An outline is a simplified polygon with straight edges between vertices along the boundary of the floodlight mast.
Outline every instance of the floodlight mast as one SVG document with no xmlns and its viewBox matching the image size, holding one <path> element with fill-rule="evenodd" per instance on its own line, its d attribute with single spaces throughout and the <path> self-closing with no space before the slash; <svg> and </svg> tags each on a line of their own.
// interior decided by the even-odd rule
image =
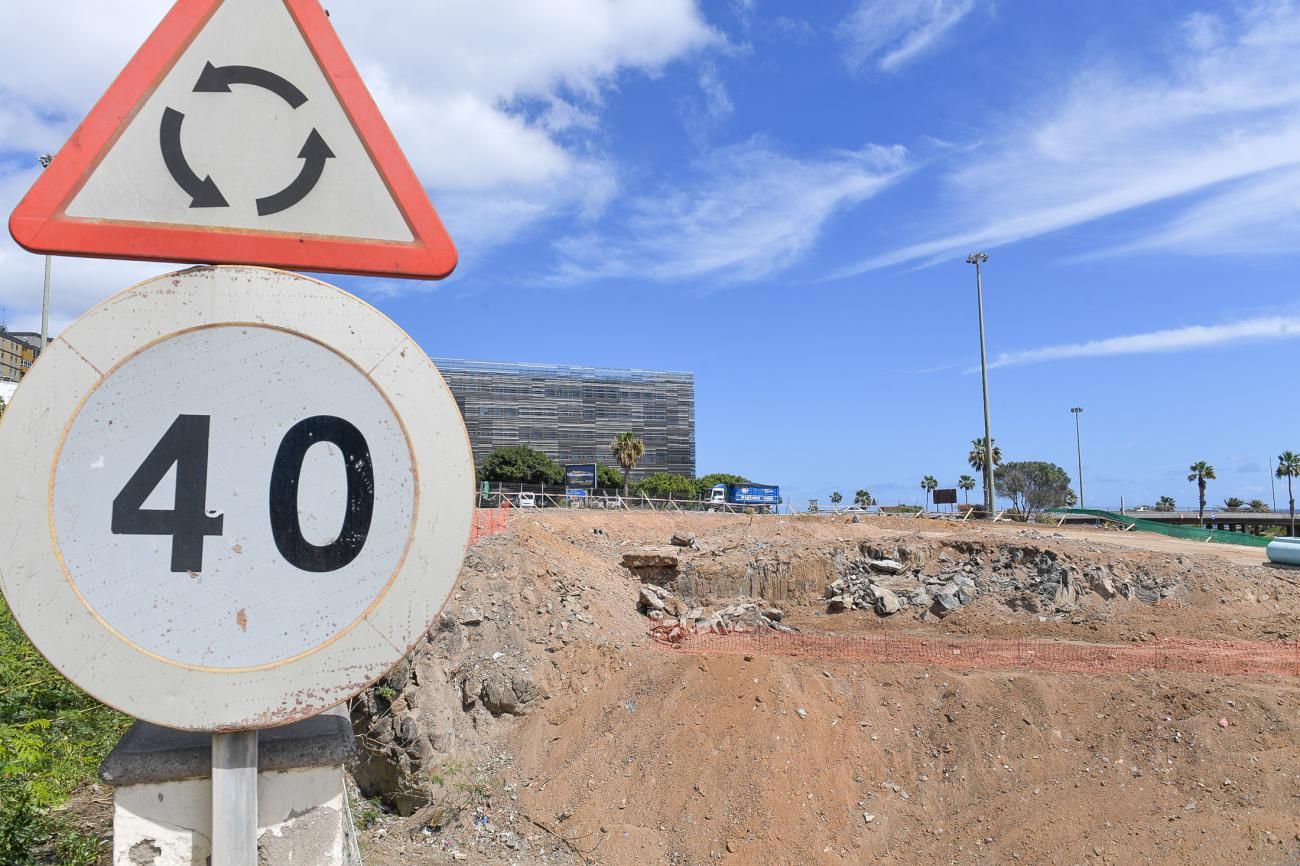
<svg viewBox="0 0 1300 866">
<path fill-rule="evenodd" d="M 991 435 L 991 428 L 988 391 L 988 384 L 982 292 L 981 265 L 989 260 L 988 253 L 980 251 L 970 254 L 965 262 L 975 265 L 977 281 L 977 302 L 979 329 L 985 437 L 984 438 L 984 510 L 986 518 L 991 519 L 995 516 L 995 508 L 996 494 L 993 467 L 993 441 Z"/>
</svg>

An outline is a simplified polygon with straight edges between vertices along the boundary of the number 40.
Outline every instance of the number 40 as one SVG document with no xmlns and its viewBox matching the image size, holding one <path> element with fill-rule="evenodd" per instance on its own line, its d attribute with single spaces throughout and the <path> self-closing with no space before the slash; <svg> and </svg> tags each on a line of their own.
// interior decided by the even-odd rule
<svg viewBox="0 0 1300 866">
<path fill-rule="evenodd" d="M 304 420 L 291 427 L 280 442 L 271 473 L 268 495 L 270 527 L 278 550 L 287 562 L 299 569 L 317 573 L 338 570 L 352 562 L 362 550 L 370 528 L 374 506 L 374 475 L 370 452 L 363 434 L 350 422 L 334 416 L 318 415 Z M 111 527 L 112 534 L 163 536 L 172 537 L 171 572 L 202 572 L 204 538 L 223 535 L 224 516 L 206 512 L 210 415 L 179 415 L 113 501 Z M 336 539 L 325 545 L 313 545 L 302 536 L 297 497 L 303 462 L 310 446 L 323 442 L 339 447 L 346 471 L 347 501 L 343 525 Z M 144 503 L 174 464 L 176 468 L 173 507 L 169 510 L 143 508 Z"/>
</svg>

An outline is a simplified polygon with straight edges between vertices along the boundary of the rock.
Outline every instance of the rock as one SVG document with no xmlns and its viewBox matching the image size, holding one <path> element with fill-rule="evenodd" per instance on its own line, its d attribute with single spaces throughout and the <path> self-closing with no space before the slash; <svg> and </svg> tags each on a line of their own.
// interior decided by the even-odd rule
<svg viewBox="0 0 1300 866">
<path fill-rule="evenodd" d="M 774 607 L 763 608 L 762 612 L 763 616 L 776 622 L 782 621 L 786 613 L 781 609 Z"/>
<path fill-rule="evenodd" d="M 948 615 L 959 608 L 961 604 L 955 592 L 946 587 L 934 596 L 934 603 L 931 609 L 935 614 L 941 617 Z"/>
<path fill-rule="evenodd" d="M 796 711 L 800 718 L 806 718 L 808 714 L 807 710 L 803 708 L 798 708 Z"/>
<path fill-rule="evenodd" d="M 864 822 L 870 823 L 875 820 L 875 815 L 870 813 L 864 812 L 863 815 Z"/>
<path fill-rule="evenodd" d="M 875 600 L 875 608 L 878 614 L 883 615 L 889 615 L 897 612 L 900 608 L 900 602 L 897 595 L 893 591 L 878 587 L 875 591 L 876 595 Z"/>
<path fill-rule="evenodd" d="M 843 578 L 832 581 L 826 588 L 826 598 L 832 598 L 835 596 L 844 594 L 849 585 Z"/>
<path fill-rule="evenodd" d="M 671 545 L 682 547 L 696 547 L 696 539 L 694 535 L 689 533 L 674 533 L 670 540 Z"/>
<path fill-rule="evenodd" d="M 878 559 L 876 560 L 869 560 L 867 564 L 871 570 L 887 574 L 900 574 L 905 568 L 901 562 L 891 559 Z"/>
<path fill-rule="evenodd" d="M 483 614 L 476 609 L 471 607 L 466 610 L 459 620 L 462 625 L 471 626 L 475 626 L 481 624 L 483 620 Z"/>
<path fill-rule="evenodd" d="M 671 569 L 675 570 L 678 566 L 678 559 L 675 552 L 656 552 L 645 551 L 637 553 L 628 553 L 623 555 L 621 565 L 629 570 L 648 569 Z"/>
<path fill-rule="evenodd" d="M 853 607 L 853 601 L 852 597 L 845 595 L 838 595 L 828 599 L 828 612 L 841 612 L 849 609 Z"/>
<path fill-rule="evenodd" d="M 653 610 L 663 611 L 667 609 L 665 603 L 660 597 L 659 594 L 654 591 L 655 587 L 643 585 L 639 589 L 639 595 L 638 606 L 646 611 Z"/>
<path fill-rule="evenodd" d="M 923 589 L 918 589 L 908 597 L 909 601 L 912 605 L 923 607 L 929 607 L 932 603 L 932 597 Z"/>
<path fill-rule="evenodd" d="M 956 595 L 959 602 L 963 605 L 973 602 L 976 596 L 976 590 L 973 583 L 963 583 L 957 587 Z"/>
</svg>

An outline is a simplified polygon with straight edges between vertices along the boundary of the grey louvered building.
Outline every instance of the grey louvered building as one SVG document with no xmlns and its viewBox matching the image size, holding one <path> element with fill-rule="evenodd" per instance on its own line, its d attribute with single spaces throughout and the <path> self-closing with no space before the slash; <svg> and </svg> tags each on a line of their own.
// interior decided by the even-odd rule
<svg viewBox="0 0 1300 866">
<path fill-rule="evenodd" d="M 527 444 L 561 464 L 595 462 L 618 468 L 608 447 L 618 433 L 630 430 L 644 440 L 647 452 L 633 473 L 635 479 L 657 471 L 695 476 L 694 378 L 692 373 L 441 359 L 434 359 L 455 398 L 466 423 L 475 462 L 479 467 L 494 448 Z"/>
</svg>

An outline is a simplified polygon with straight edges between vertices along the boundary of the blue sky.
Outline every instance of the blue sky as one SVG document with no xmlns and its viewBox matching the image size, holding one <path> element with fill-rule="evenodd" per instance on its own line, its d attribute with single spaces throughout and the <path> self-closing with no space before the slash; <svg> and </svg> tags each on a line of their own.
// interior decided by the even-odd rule
<svg viewBox="0 0 1300 866">
<path fill-rule="evenodd" d="M 819 3 L 562 0 L 404 3 L 333 0 L 331 17 L 461 249 L 461 268 L 441 284 L 333 278 L 374 302 L 437 356 L 693 370 L 697 377 L 698 471 L 733 471 L 783 486 L 798 500 L 866 487 L 884 502 L 920 501 L 919 478 L 928 472 L 948 486 L 963 472 L 970 439 L 982 433 L 972 249 L 984 249 L 994 435 L 1009 459 L 1051 459 L 1075 475 L 1072 406 L 1081 405 L 1088 503 L 1149 502 L 1164 494 L 1194 507 L 1186 466 L 1204 458 L 1219 470 L 1209 497 L 1271 498 L 1267 462 L 1282 449 L 1300 450 L 1294 366 L 1300 335 L 1300 5 L 1286 2 L 1214 3 L 845 0 Z M 36 177 L 36 154 L 57 149 L 162 15 L 168 2 L 63 0 L 33 17 L 14 0 L 1 3 L 0 48 L 0 204 L 8 211 Z M 110 293 L 161 270 L 157 264 L 55 261 L 55 329 Z M 39 323 L 41 261 L 4 239 L 0 246 L 0 303 L 11 328 L 32 329 Z"/>
</svg>

